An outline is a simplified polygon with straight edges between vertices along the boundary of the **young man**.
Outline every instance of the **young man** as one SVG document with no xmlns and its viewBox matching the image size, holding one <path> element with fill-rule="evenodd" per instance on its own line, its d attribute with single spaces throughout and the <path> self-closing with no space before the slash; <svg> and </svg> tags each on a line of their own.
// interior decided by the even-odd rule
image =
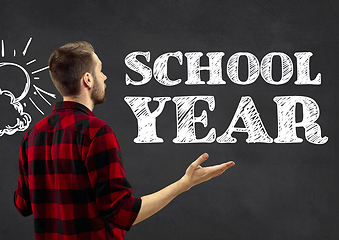
<svg viewBox="0 0 339 240">
<path fill-rule="evenodd" d="M 106 77 L 102 72 L 102 64 L 91 45 L 86 42 L 75 42 L 64 45 L 53 52 L 49 60 L 49 69 L 52 80 L 56 87 L 63 97 L 63 102 L 58 102 L 51 114 L 39 122 L 26 133 L 21 145 L 19 159 L 19 180 L 14 201 L 17 209 L 24 217 L 33 214 L 35 235 L 36 240 L 71 239 L 124 239 L 125 230 L 129 230 L 131 226 L 151 216 L 167 205 L 170 201 L 181 193 L 200 183 L 219 175 L 232 166 L 235 162 L 230 162 L 210 167 L 203 167 L 199 165 L 209 157 L 206 153 L 202 155 L 188 167 L 185 174 L 180 180 L 153 194 L 137 198 L 132 196 L 132 191 L 128 182 L 125 177 L 124 168 L 121 161 L 120 147 L 112 129 L 102 120 L 95 117 L 92 111 L 95 105 L 103 103 L 105 99 Z"/>
</svg>

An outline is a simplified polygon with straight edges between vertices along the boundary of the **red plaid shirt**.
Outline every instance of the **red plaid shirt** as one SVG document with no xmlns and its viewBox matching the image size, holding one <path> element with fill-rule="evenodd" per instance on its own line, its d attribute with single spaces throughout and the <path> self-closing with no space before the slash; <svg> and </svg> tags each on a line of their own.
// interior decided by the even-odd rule
<svg viewBox="0 0 339 240">
<path fill-rule="evenodd" d="M 92 112 L 83 105 L 73 102 L 58 102 L 51 114 L 39 122 L 30 130 L 26 134 L 21 145 L 19 157 L 19 176 L 18 187 L 15 192 L 14 202 L 17 209 L 24 217 L 33 214 L 35 235 L 36 240 L 49 240 L 58 239 L 71 240 L 82 239 L 86 240 L 113 239 L 123 239 L 125 234 L 124 230 L 129 230 L 138 214 L 141 204 L 140 198 L 133 198 L 130 186 L 125 177 L 124 168 L 121 160 L 119 144 L 111 127 L 107 126 L 103 120 L 96 118 Z"/>
</svg>

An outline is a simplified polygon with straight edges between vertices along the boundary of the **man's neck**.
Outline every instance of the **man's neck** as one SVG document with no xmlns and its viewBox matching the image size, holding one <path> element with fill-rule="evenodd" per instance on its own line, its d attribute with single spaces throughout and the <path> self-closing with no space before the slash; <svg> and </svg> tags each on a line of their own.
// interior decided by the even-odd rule
<svg viewBox="0 0 339 240">
<path fill-rule="evenodd" d="M 63 96 L 63 101 L 71 101 L 79 103 L 85 106 L 92 111 L 93 111 L 94 106 L 93 102 L 89 99 L 85 99 L 77 96 Z"/>
</svg>

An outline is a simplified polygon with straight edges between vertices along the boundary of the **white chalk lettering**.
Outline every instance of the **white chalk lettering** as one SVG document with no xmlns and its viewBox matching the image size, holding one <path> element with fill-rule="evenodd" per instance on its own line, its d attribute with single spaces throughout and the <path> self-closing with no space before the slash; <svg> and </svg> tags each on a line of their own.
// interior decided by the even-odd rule
<svg viewBox="0 0 339 240">
<path fill-rule="evenodd" d="M 152 101 L 158 101 L 159 105 L 157 109 L 151 113 L 147 103 L 151 101 L 151 97 L 125 97 L 124 100 L 129 106 L 133 112 L 137 120 L 138 126 L 138 134 L 134 141 L 136 143 L 162 143 L 164 139 L 157 137 L 156 126 L 156 119 L 161 113 L 167 101 L 172 99 L 168 97 L 154 97 Z"/>
<path fill-rule="evenodd" d="M 320 111 L 317 103 L 312 99 L 308 97 L 302 96 L 277 96 L 272 100 L 277 103 L 278 125 L 278 137 L 274 139 L 274 142 L 279 143 L 300 143 L 304 140 L 297 137 L 296 128 L 299 127 L 303 127 L 305 130 L 305 137 L 308 142 L 315 144 L 323 144 L 328 141 L 328 137 L 321 137 L 321 130 L 320 125 L 314 122 L 320 117 Z M 303 120 L 297 123 L 295 114 L 296 110 L 296 106 L 297 102 L 301 104 L 303 108 Z"/>
<path fill-rule="evenodd" d="M 231 122 L 226 130 L 223 134 L 216 138 L 216 129 L 212 127 L 204 138 L 197 139 L 195 125 L 197 123 L 202 123 L 206 129 L 208 123 L 207 110 L 203 110 L 201 116 L 195 117 L 195 104 L 199 101 L 206 101 L 210 111 L 214 111 L 215 105 L 215 101 L 214 96 L 176 96 L 171 100 L 176 104 L 177 136 L 173 140 L 174 143 L 213 143 L 215 140 L 219 143 L 236 143 L 237 139 L 232 136 L 233 132 L 247 133 L 248 136 L 246 140 L 247 143 L 301 143 L 303 140 L 297 137 L 296 128 L 302 126 L 305 130 L 305 137 L 307 141 L 313 144 L 324 144 L 328 141 L 328 137 L 322 137 L 320 125 L 315 122 L 320 116 L 319 107 L 315 101 L 309 97 L 299 96 L 280 96 L 273 99 L 277 106 L 278 122 L 278 136 L 273 140 L 269 135 L 266 130 L 254 103 L 251 97 L 247 96 L 241 97 L 236 111 Z M 163 142 L 162 138 L 157 137 L 156 128 L 156 118 L 162 113 L 165 103 L 171 99 L 170 97 L 156 97 L 152 100 L 160 102 L 158 107 L 152 114 L 147 106 L 151 99 L 150 97 L 125 97 L 125 101 L 129 105 L 137 119 L 138 125 L 138 136 L 133 141 L 137 143 L 156 143 Z M 303 105 L 303 120 L 300 122 L 296 122 L 296 106 L 297 102 Z M 243 122 L 245 127 L 236 127 L 240 118 Z"/>
<path fill-rule="evenodd" d="M 209 70 L 210 75 L 210 79 L 207 83 L 210 85 L 215 85 L 226 84 L 226 83 L 222 78 L 221 64 L 222 58 L 225 54 L 222 52 L 215 52 L 207 53 L 206 55 L 208 56 L 210 65 L 208 66 L 203 66 L 205 67 L 200 66 L 200 59 L 203 54 L 202 52 L 187 52 L 189 53 L 185 53 L 185 55 L 187 59 L 187 81 L 185 81 L 186 86 L 187 85 L 194 85 L 205 84 L 205 82 L 201 80 L 200 71 L 205 70 Z"/>
<path fill-rule="evenodd" d="M 262 60 L 261 65 L 261 74 L 263 79 L 268 83 L 274 85 L 281 85 L 286 83 L 289 81 L 293 74 L 293 63 L 290 57 L 284 53 L 278 52 L 268 53 Z M 272 65 L 273 57 L 277 56 L 281 58 L 282 75 L 280 80 L 278 81 L 274 81 L 272 75 Z"/>
<path fill-rule="evenodd" d="M 170 57 L 174 57 L 178 59 L 180 65 L 182 65 L 182 57 L 183 59 L 182 52 L 178 51 L 174 53 L 166 53 L 160 56 L 155 60 L 153 70 L 154 77 L 157 81 L 163 85 L 168 86 L 174 86 L 178 84 L 183 80 L 180 79 L 174 80 L 170 80 L 167 74 L 167 68 L 168 58 Z"/>
<path fill-rule="evenodd" d="M 257 58 L 252 54 L 247 52 L 240 52 L 232 55 L 229 59 L 227 65 L 227 73 L 231 81 L 237 84 L 242 85 L 247 85 L 253 83 L 258 77 L 260 73 L 259 70 L 259 62 Z M 246 81 L 241 81 L 239 78 L 239 69 L 238 71 L 239 65 L 239 58 L 242 56 L 246 56 L 248 61 L 248 77 Z"/>
<path fill-rule="evenodd" d="M 273 85 L 281 85 L 287 83 L 293 75 L 293 63 L 291 59 L 287 54 L 280 52 L 274 52 L 266 54 L 260 63 L 254 54 L 246 52 L 239 52 L 232 55 L 228 60 L 226 67 L 227 74 L 231 81 L 238 85 L 248 85 L 254 83 L 261 74 L 264 81 Z M 125 79 L 127 85 L 143 85 L 149 82 L 154 74 L 154 79 L 164 86 L 176 86 L 182 82 L 181 78 L 174 80 L 169 79 L 167 74 L 168 70 L 168 60 L 171 56 L 176 58 L 181 66 L 183 63 L 183 57 L 181 51 L 165 53 L 161 55 L 154 61 L 153 70 L 148 66 L 140 62 L 136 57 L 140 55 L 145 57 L 148 63 L 150 60 L 150 52 L 143 52 L 137 51 L 127 55 L 125 59 L 125 63 L 128 68 L 138 73 L 143 77 L 140 81 L 132 80 L 127 73 Z M 200 66 L 200 59 L 204 54 L 201 52 L 188 52 L 184 54 L 187 60 L 187 79 L 185 82 L 186 85 L 203 85 L 207 82 L 201 80 L 200 72 L 204 70 L 209 70 L 209 78 L 206 85 L 222 85 L 226 84 L 222 77 L 222 59 L 225 54 L 224 52 L 209 52 L 205 55 L 209 58 L 209 66 Z M 321 75 L 319 72 L 313 81 L 310 78 L 310 65 L 309 67 L 310 58 L 313 54 L 310 52 L 298 52 L 294 54 L 297 60 L 297 79 L 293 84 L 300 85 L 321 85 Z M 242 81 L 239 77 L 239 58 L 246 55 L 248 63 L 248 76 L 246 80 Z M 272 61 L 275 56 L 281 58 L 281 78 L 278 80 L 274 80 L 272 75 L 273 71 Z"/>
<path fill-rule="evenodd" d="M 268 135 L 262 122 L 258 112 L 251 97 L 246 96 L 241 98 L 238 107 L 232 120 L 227 130 L 222 135 L 217 138 L 217 143 L 236 143 L 238 140 L 230 135 L 234 132 L 247 132 L 248 136 L 246 140 L 247 143 L 272 143 L 273 139 Z M 244 124 L 245 128 L 238 127 L 234 127 L 238 121 L 240 117 Z"/>
<path fill-rule="evenodd" d="M 320 85 L 321 83 L 321 75 L 319 72 L 313 81 L 310 78 L 310 69 L 309 65 L 310 61 L 310 58 L 313 54 L 310 52 L 298 52 L 293 55 L 297 58 L 297 81 L 293 82 L 297 85 L 308 85 L 306 84 L 313 85 Z"/>
<path fill-rule="evenodd" d="M 145 65 L 139 61 L 136 57 L 139 55 L 144 56 L 149 63 L 150 59 L 150 53 L 149 51 L 147 52 L 133 52 L 127 55 L 125 59 L 125 63 L 127 67 L 128 67 L 132 70 L 138 73 L 142 76 L 142 80 L 138 81 L 135 81 L 130 78 L 128 74 L 126 74 L 125 81 L 126 81 L 126 85 L 132 84 L 133 85 L 142 85 L 147 83 L 151 80 L 152 76 L 152 72 L 151 68 Z"/>
<path fill-rule="evenodd" d="M 205 128 L 207 127 L 208 121 L 207 114 L 204 109 L 200 117 L 195 117 L 195 111 L 194 107 L 196 102 L 200 100 L 208 103 L 209 110 L 213 111 L 215 107 L 215 102 L 213 96 L 185 96 L 181 97 L 175 97 L 171 100 L 176 104 L 177 128 L 177 137 L 173 139 L 173 143 L 210 143 L 215 141 L 216 136 L 216 132 L 213 127 L 205 137 L 201 139 L 197 139 L 195 129 L 195 123 L 201 122 Z"/>
</svg>

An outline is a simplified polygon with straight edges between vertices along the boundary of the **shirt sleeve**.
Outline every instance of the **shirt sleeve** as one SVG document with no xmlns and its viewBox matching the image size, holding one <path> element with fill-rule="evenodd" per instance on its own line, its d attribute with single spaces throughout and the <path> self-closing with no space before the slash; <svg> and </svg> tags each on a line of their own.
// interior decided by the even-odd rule
<svg viewBox="0 0 339 240">
<path fill-rule="evenodd" d="M 28 134 L 27 132 L 22 142 L 20 147 L 19 158 L 19 173 L 18 186 L 14 194 L 14 204 L 19 213 L 24 216 L 28 216 L 32 214 L 32 213 L 29 190 L 28 177 L 28 173 L 27 150 L 27 146 L 26 148 L 28 138 Z"/>
<path fill-rule="evenodd" d="M 141 199 L 133 197 L 131 187 L 126 178 L 123 164 L 122 164 L 119 144 L 111 127 L 105 126 L 100 128 L 92 140 L 88 150 L 87 156 L 85 160 L 85 165 L 87 169 L 91 187 L 95 190 L 96 202 L 102 219 L 123 230 L 129 230 L 133 224 L 139 212 L 141 205 Z"/>
</svg>

